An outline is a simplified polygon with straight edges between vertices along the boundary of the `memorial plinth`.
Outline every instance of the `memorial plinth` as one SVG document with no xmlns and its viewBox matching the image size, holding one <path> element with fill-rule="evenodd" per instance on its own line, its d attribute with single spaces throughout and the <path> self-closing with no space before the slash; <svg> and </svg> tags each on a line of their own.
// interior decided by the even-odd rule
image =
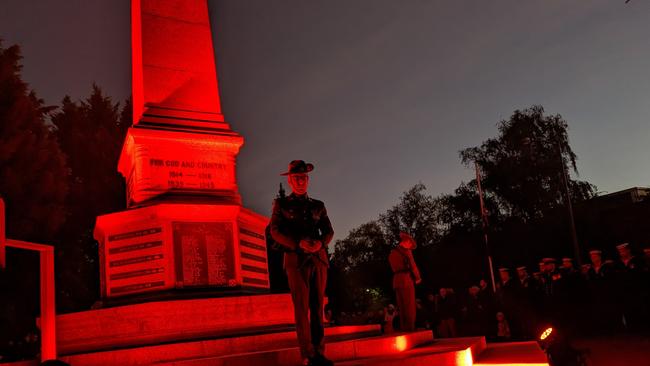
<svg viewBox="0 0 650 366">
<path fill-rule="evenodd" d="M 244 141 L 242 137 L 235 134 L 201 134 L 183 131 L 164 130 L 145 128 L 130 128 L 124 145 L 118 167 L 119 172 L 125 177 L 127 184 L 127 201 L 130 206 L 137 206 L 161 196 L 203 196 L 207 201 L 217 199 L 225 203 L 242 204 L 237 188 L 235 163 L 237 154 Z"/>
<path fill-rule="evenodd" d="M 128 210 L 97 217 L 94 235 L 99 244 L 101 295 L 104 300 L 133 297 L 171 291 L 209 290 L 226 293 L 269 290 L 268 260 L 266 254 L 265 228 L 269 219 L 243 207 L 236 180 L 236 157 L 245 140 L 225 122 L 221 111 L 211 31 L 206 0 L 132 0 L 132 60 L 133 124 L 127 133 L 117 168 L 126 180 Z"/>
<path fill-rule="evenodd" d="M 268 276 L 265 239 L 259 229 L 266 224 L 266 218 L 236 205 L 225 205 L 175 204 L 171 203 L 152 205 L 98 217 L 95 237 L 100 241 L 101 291 L 105 298 L 166 290 L 216 287 L 234 289 L 268 289 Z"/>
</svg>

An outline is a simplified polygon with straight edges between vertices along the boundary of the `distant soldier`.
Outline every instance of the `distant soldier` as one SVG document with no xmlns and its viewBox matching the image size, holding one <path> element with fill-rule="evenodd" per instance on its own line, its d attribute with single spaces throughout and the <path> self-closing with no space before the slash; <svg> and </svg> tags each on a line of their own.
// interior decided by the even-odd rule
<svg viewBox="0 0 650 366">
<path fill-rule="evenodd" d="M 561 280 L 563 275 L 557 270 L 556 263 L 556 258 L 548 257 L 543 259 L 544 266 L 542 290 L 543 300 L 542 317 L 547 321 L 552 321 L 556 322 L 560 321 L 561 311 L 561 306 L 563 302 L 562 295 L 563 297 L 562 285 Z"/>
<path fill-rule="evenodd" d="M 521 325 L 522 334 L 526 339 L 534 338 L 537 325 L 537 315 L 539 307 L 539 303 L 540 299 L 539 294 L 539 286 L 536 280 L 529 275 L 526 266 L 521 266 L 517 268 L 517 274 L 520 286 L 519 311 L 519 318 Z"/>
<path fill-rule="evenodd" d="M 616 246 L 619 256 L 620 261 L 624 268 L 630 272 L 637 273 L 643 272 L 645 268 L 645 262 L 643 258 L 635 256 L 632 252 L 629 243 L 623 243 Z"/>
<path fill-rule="evenodd" d="M 598 327 L 593 331 L 600 332 L 611 332 L 616 325 L 621 323 L 622 315 L 617 311 L 616 298 L 616 293 L 613 280 L 614 280 L 615 270 L 613 263 L 610 261 L 604 261 L 602 257 L 602 251 L 597 249 L 593 249 L 589 251 L 591 264 L 587 266 L 586 273 L 592 306 L 592 314 L 593 326 Z"/>
<path fill-rule="evenodd" d="M 486 280 L 482 279 L 479 282 L 479 287 L 478 300 L 484 310 L 486 315 L 484 319 L 485 329 L 489 328 L 488 324 L 494 320 L 495 308 L 495 294 L 490 286 Z"/>
<path fill-rule="evenodd" d="M 538 263 L 539 271 L 540 273 L 544 274 L 546 271 L 546 267 L 544 262 L 543 260 Z"/>
<path fill-rule="evenodd" d="M 624 318 L 624 324 L 629 328 L 638 329 L 644 321 L 645 315 L 645 297 L 643 283 L 645 273 L 645 262 L 642 257 L 633 256 L 629 243 L 622 243 L 616 246 L 618 253 L 620 262 L 619 264 L 620 272 L 618 276 L 618 284 L 617 289 L 620 293 L 620 295 L 623 300 L 621 304 Z"/>
<path fill-rule="evenodd" d="M 540 298 L 541 284 L 538 278 L 534 276 L 530 276 L 526 267 L 525 266 L 521 266 L 517 268 L 517 273 L 520 284 L 521 290 L 522 295 L 525 301 L 531 305 L 538 303 L 541 299 Z M 541 277 L 541 274 L 537 275 Z"/>
<path fill-rule="evenodd" d="M 527 268 L 524 266 L 519 266 L 521 267 L 517 267 L 517 273 L 518 279 L 522 288 L 529 288 L 531 284 L 532 279 L 528 273 Z"/>
<path fill-rule="evenodd" d="M 573 259 L 568 257 L 564 257 L 563 259 L 562 257 L 562 264 L 560 270 L 562 272 L 566 274 L 574 274 L 576 271 L 575 267 L 574 269 Z"/>
<path fill-rule="evenodd" d="M 567 335 L 579 329 L 584 318 L 584 312 L 582 309 L 586 304 L 588 296 L 584 282 L 578 270 L 574 267 L 573 258 L 567 257 L 563 257 L 561 266 L 558 271 L 562 277 L 556 283 L 556 292 L 555 301 L 557 301 L 560 311 L 558 315 L 560 323 L 564 326 L 564 331 Z"/>
<path fill-rule="evenodd" d="M 274 241 L 285 247 L 284 264 L 293 301 L 297 334 L 304 365 L 328 366 L 334 364 L 324 356 L 324 335 L 323 316 L 324 297 L 329 263 L 326 249 L 334 234 L 324 203 L 308 196 L 309 173 L 315 167 L 300 160 L 294 160 L 289 165 L 289 170 L 281 175 L 288 176 L 288 181 L 293 193 L 285 198 L 280 197 L 274 201 L 270 231 Z"/>
<path fill-rule="evenodd" d="M 562 264 L 559 270 L 562 276 L 561 283 L 562 288 L 566 293 L 568 297 L 568 301 L 572 303 L 576 303 L 576 296 L 580 296 L 580 292 L 581 282 L 580 275 L 576 269 L 573 264 L 573 259 L 565 256 L 562 260 Z"/>
<path fill-rule="evenodd" d="M 587 268 L 587 278 L 590 280 L 597 280 L 601 279 L 610 278 L 613 276 L 614 270 L 613 263 L 610 261 L 603 261 L 602 255 L 602 251 L 597 249 L 593 249 L 589 251 L 591 264 Z"/>
<path fill-rule="evenodd" d="M 436 310 L 439 317 L 438 332 L 441 338 L 457 337 L 457 333 L 456 322 L 455 318 L 458 312 L 458 307 L 456 298 L 451 289 L 443 287 L 439 289 L 439 296 L 437 300 Z"/>
<path fill-rule="evenodd" d="M 510 322 L 510 326 L 515 335 L 519 335 L 520 299 L 520 288 L 519 281 L 511 279 L 510 270 L 507 268 L 503 267 L 499 268 L 500 284 L 497 295 L 499 310 L 503 311 Z"/>
<path fill-rule="evenodd" d="M 395 289 L 399 311 L 400 323 L 402 331 L 415 331 L 416 310 L 415 289 L 414 285 L 421 282 L 420 273 L 413 257 L 412 252 L 417 246 L 415 241 L 409 234 L 402 232 L 400 235 L 400 242 L 398 246 L 392 250 L 389 256 L 389 261 L 393 274 L 393 288 Z"/>
<path fill-rule="evenodd" d="M 547 257 L 542 260 L 544 264 L 544 268 L 543 277 L 544 281 L 543 288 L 544 295 L 548 298 L 552 298 L 554 296 L 557 289 L 557 281 L 562 277 L 556 267 L 556 258 Z"/>
<path fill-rule="evenodd" d="M 510 269 L 503 267 L 498 269 L 500 278 L 499 296 L 499 300 L 502 305 L 506 303 L 512 304 L 513 300 L 514 302 L 518 296 L 520 286 L 518 281 L 513 281 L 510 274 Z"/>
<path fill-rule="evenodd" d="M 481 336 L 486 335 L 487 328 L 485 320 L 486 310 L 481 303 L 479 297 L 480 288 L 477 286 L 471 286 L 468 290 L 468 295 L 462 310 L 463 311 L 464 327 L 463 335 L 468 336 Z"/>
</svg>

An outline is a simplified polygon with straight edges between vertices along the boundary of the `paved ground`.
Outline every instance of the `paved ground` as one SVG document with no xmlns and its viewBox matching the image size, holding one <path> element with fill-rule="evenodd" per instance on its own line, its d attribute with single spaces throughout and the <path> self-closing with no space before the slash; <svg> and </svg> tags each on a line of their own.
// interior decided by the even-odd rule
<svg viewBox="0 0 650 366">
<path fill-rule="evenodd" d="M 650 366 L 650 335 L 625 335 L 613 337 L 599 337 L 578 339 L 574 343 L 575 348 L 584 349 L 589 351 L 588 358 L 589 366 Z"/>
</svg>

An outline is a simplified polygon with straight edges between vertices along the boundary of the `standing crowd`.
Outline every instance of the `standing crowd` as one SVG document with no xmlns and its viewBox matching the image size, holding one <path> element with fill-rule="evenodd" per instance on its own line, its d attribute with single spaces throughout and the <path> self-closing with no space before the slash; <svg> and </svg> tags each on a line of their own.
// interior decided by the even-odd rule
<svg viewBox="0 0 650 366">
<path fill-rule="evenodd" d="M 590 262 L 580 268 L 576 267 L 572 258 L 562 258 L 560 262 L 554 258 L 545 258 L 540 261 L 538 271 L 531 273 L 527 267 L 521 266 L 515 269 L 499 268 L 495 293 L 487 281 L 483 280 L 463 291 L 456 292 L 451 288 L 440 288 L 437 293 L 427 292 L 424 297 L 415 299 L 415 328 L 430 329 L 440 338 L 462 336 L 485 336 L 492 340 L 519 340 L 534 339 L 548 326 L 559 328 L 566 334 L 610 334 L 614 332 L 650 332 L 650 249 L 644 249 L 641 255 L 635 255 L 629 243 L 622 243 L 616 247 L 618 254 L 616 259 L 606 260 L 599 249 L 589 251 Z M 398 295 L 398 306 L 390 304 L 382 311 L 352 314 L 343 313 L 333 320 L 339 324 L 366 323 L 382 324 L 385 332 L 403 329 L 400 313 L 409 313 L 402 310 Z"/>
</svg>

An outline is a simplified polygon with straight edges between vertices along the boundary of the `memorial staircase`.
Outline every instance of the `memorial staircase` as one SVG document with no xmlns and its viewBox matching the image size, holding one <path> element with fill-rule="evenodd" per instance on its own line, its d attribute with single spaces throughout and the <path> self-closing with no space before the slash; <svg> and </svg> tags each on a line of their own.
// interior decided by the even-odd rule
<svg viewBox="0 0 650 366">
<path fill-rule="evenodd" d="M 293 312 L 290 296 L 285 294 L 159 301 L 119 306 L 57 316 L 57 345 L 60 359 L 74 366 L 116 365 L 125 366 L 137 365 L 194 366 L 291 366 L 300 364 L 300 355 L 293 325 Z M 379 324 L 326 327 L 326 356 L 341 366 L 374 365 L 406 366 L 425 365 L 454 366 L 489 365 L 521 365 L 536 366 L 547 365 L 546 358 L 535 342 L 486 344 L 484 337 L 434 339 L 431 331 L 425 330 L 407 333 L 382 334 Z M 38 363 L 20 363 L 21 366 L 30 366 Z"/>
</svg>

